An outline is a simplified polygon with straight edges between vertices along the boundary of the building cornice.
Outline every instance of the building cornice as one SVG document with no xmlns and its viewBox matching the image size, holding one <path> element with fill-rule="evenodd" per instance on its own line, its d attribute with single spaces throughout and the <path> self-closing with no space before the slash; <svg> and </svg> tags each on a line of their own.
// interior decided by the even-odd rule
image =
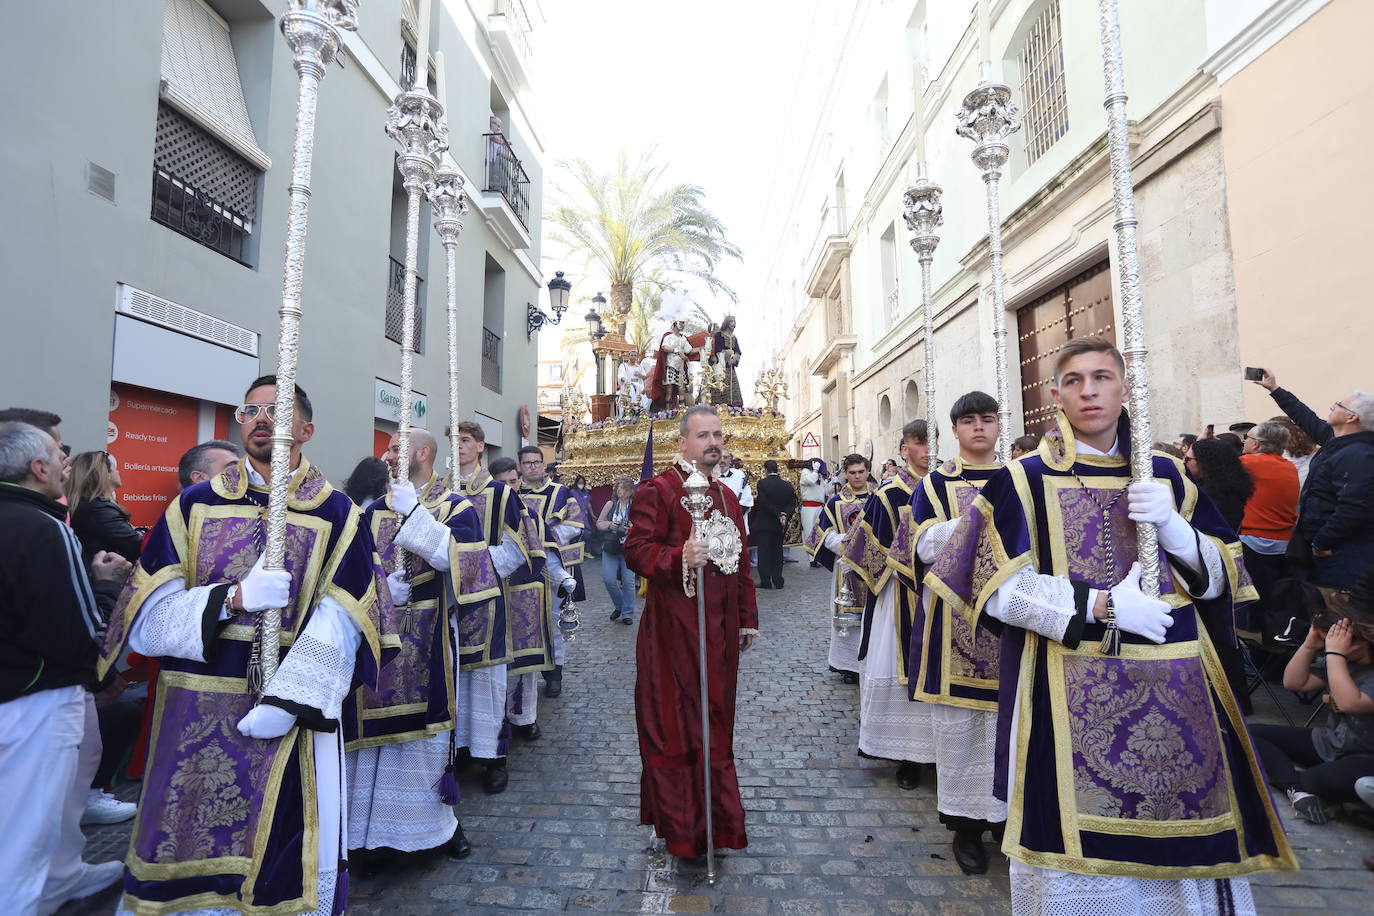
<svg viewBox="0 0 1374 916">
<path fill-rule="evenodd" d="M 1219 83 L 1225 83 L 1279 42 L 1309 18 L 1327 5 L 1331 0 L 1278 0 L 1203 61 L 1200 71 L 1216 78 Z"/>
</svg>

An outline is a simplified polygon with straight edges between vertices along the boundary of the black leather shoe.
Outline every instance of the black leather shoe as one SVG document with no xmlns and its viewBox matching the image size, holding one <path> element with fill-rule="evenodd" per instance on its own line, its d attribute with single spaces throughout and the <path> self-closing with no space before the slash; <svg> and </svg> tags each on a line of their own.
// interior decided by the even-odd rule
<svg viewBox="0 0 1374 916">
<path fill-rule="evenodd" d="M 906 790 L 914 790 L 920 785 L 921 775 L 921 764 L 905 760 L 899 767 L 896 773 L 896 782 L 899 788 Z"/>
<path fill-rule="evenodd" d="M 544 672 L 544 694 L 546 698 L 556 698 L 561 695 L 562 687 L 562 666 L 560 665 L 551 670 Z"/>
<path fill-rule="evenodd" d="M 810 567 L 814 569 L 814 568 L 818 568 L 822 565 L 818 561 L 812 560 L 810 563 Z"/>
<path fill-rule="evenodd" d="M 350 851 L 348 862 L 349 873 L 355 877 L 364 880 L 375 877 L 388 871 L 397 862 L 397 854 L 391 849 L 359 849 Z"/>
<path fill-rule="evenodd" d="M 757 589 L 766 589 L 771 590 L 773 587 L 771 583 L 759 582 L 755 584 Z"/>
<path fill-rule="evenodd" d="M 633 624 L 633 619 L 628 617 L 622 617 L 621 620 L 622 624 L 629 626 Z"/>
<path fill-rule="evenodd" d="M 956 831 L 953 841 L 953 853 L 956 862 L 965 875 L 981 875 L 987 872 L 988 865 L 988 857 L 981 839 L 982 831 Z"/>
<path fill-rule="evenodd" d="M 512 728 L 514 733 L 523 739 L 531 741 L 538 739 L 542 733 L 537 722 L 526 725 L 514 725 Z"/>
<path fill-rule="evenodd" d="M 774 589 L 781 590 L 784 588 L 784 580 L 781 578 L 779 578 L 774 581 L 773 586 Z"/>
<path fill-rule="evenodd" d="M 675 857 L 679 866 L 694 869 L 705 869 L 707 862 L 706 855 L 694 857 Z"/>
<path fill-rule="evenodd" d="M 611 611 L 610 620 L 614 621 L 621 618 L 621 611 L 618 609 Z"/>
<path fill-rule="evenodd" d="M 842 681 L 846 684 L 855 685 L 859 683 L 859 675 L 855 672 L 846 671 L 842 673 Z"/>
<path fill-rule="evenodd" d="M 487 764 L 486 771 L 483 782 L 483 789 L 489 794 L 498 794 L 506 790 L 508 783 L 508 775 L 505 758 L 500 758 Z"/>
<path fill-rule="evenodd" d="M 472 849 L 460 824 L 459 824 L 450 840 L 444 844 L 443 851 L 450 859 L 464 859 L 471 855 Z"/>
</svg>

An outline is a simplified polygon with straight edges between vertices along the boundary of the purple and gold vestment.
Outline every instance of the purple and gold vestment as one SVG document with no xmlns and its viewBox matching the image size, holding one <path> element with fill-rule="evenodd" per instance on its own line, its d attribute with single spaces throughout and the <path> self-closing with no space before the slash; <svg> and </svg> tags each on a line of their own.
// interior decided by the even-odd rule
<svg viewBox="0 0 1374 916">
<path fill-rule="evenodd" d="M 573 597 L 577 601 L 587 600 L 581 568 L 584 558 L 584 542 L 581 537 L 589 522 L 580 502 L 576 499 L 571 488 L 547 479 L 541 487 L 533 488 L 523 483 L 520 487 L 520 494 L 526 506 L 543 521 L 545 551 L 557 550 L 564 569 L 577 580 L 577 587 Z M 577 529 L 577 533 L 569 538 L 566 529 Z"/>
<path fill-rule="evenodd" d="M 909 510 L 910 498 L 920 479 L 908 468 L 902 466 L 867 499 L 862 517 L 846 534 L 840 557 L 847 568 L 855 573 L 866 592 L 863 626 L 859 658 L 866 658 L 871 640 L 875 606 L 878 595 L 891 579 L 897 587 L 894 620 L 897 648 L 897 669 L 900 680 L 904 683 L 907 666 L 906 653 L 915 616 L 918 611 L 916 600 L 916 584 L 906 574 L 888 564 L 889 551 L 901 548 L 895 541 L 903 527 L 902 518 Z"/>
</svg>

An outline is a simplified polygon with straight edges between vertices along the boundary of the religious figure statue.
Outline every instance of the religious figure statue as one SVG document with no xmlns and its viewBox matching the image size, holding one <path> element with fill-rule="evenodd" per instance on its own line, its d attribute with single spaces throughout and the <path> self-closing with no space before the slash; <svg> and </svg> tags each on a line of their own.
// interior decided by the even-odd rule
<svg viewBox="0 0 1374 916">
<path fill-rule="evenodd" d="M 636 415 L 648 409 L 648 402 L 644 392 L 645 386 L 645 370 L 641 362 L 640 353 L 636 350 L 630 352 L 617 371 L 617 387 L 618 399 L 622 406 L 622 416 Z"/>
<path fill-rule="evenodd" d="M 685 322 L 677 319 L 661 337 L 650 392 L 653 406 L 658 409 L 673 409 L 683 405 L 688 394 L 690 379 L 687 361 L 693 357 L 695 346 L 685 332 Z"/>
<path fill-rule="evenodd" d="M 743 407 L 743 400 L 737 373 L 741 352 L 737 337 L 735 333 L 736 321 L 734 315 L 726 315 L 720 328 L 713 336 L 712 347 L 711 364 L 715 369 L 713 389 L 711 395 L 712 402 L 738 408 Z"/>
</svg>

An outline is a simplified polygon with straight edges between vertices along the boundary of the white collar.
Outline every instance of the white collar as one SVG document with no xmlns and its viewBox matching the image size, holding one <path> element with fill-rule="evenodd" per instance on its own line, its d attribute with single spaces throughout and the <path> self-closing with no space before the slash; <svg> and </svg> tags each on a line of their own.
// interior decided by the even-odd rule
<svg viewBox="0 0 1374 916">
<path fill-rule="evenodd" d="M 1120 453 L 1119 446 L 1119 440 L 1113 442 L 1112 446 L 1105 452 L 1099 450 L 1085 443 L 1080 440 L 1076 440 L 1076 450 L 1078 454 L 1083 454 L 1108 457 L 1119 457 Z"/>
</svg>

